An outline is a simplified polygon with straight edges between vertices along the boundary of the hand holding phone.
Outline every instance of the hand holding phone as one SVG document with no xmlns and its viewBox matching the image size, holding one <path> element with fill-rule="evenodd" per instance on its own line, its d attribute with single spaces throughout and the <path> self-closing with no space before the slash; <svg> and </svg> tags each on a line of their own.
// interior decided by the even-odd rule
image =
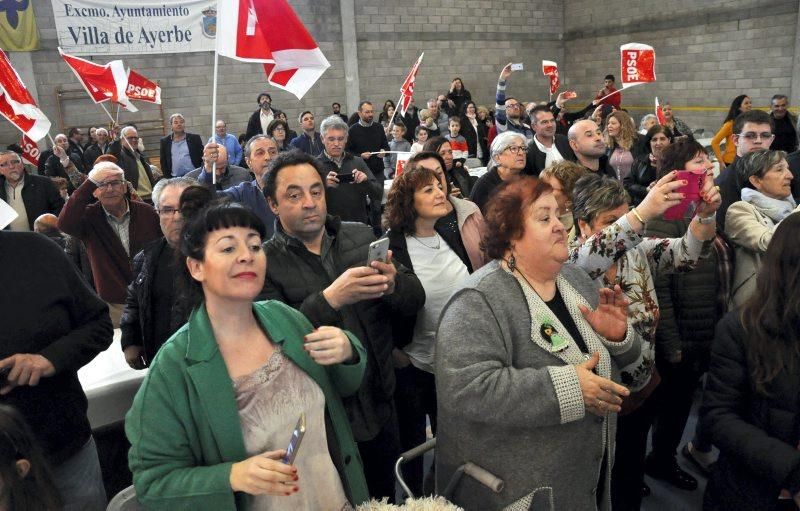
<svg viewBox="0 0 800 511">
<path fill-rule="evenodd" d="M 388 257 L 389 239 L 385 237 L 372 242 L 369 246 L 367 262 L 366 266 L 371 266 L 371 262 L 378 261 L 384 263 L 388 263 Z"/>
<path fill-rule="evenodd" d="M 355 178 L 354 173 L 350 172 L 351 173 L 338 173 L 336 177 L 338 178 L 339 184 L 349 183 L 353 183 Z"/>
<path fill-rule="evenodd" d="M 512 71 L 523 71 L 524 68 L 523 63 L 512 63 L 511 68 Z"/>
<path fill-rule="evenodd" d="M 675 180 L 679 181 L 684 180 L 688 182 L 674 191 L 685 195 L 679 204 L 671 207 L 665 211 L 663 216 L 665 220 L 676 220 L 693 216 L 699 201 L 702 200 L 701 192 L 702 192 L 706 175 L 705 171 L 694 171 L 678 170 L 676 174 Z"/>
</svg>

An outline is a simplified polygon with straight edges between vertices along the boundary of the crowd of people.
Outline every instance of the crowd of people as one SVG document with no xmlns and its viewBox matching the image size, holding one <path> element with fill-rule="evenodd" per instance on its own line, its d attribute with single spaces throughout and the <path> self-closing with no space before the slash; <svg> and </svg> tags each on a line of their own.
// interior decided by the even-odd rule
<svg viewBox="0 0 800 511">
<path fill-rule="evenodd" d="M 699 482 L 678 462 L 678 454 L 708 476 L 704 509 L 796 509 L 800 502 L 800 248 L 798 125 L 783 94 L 772 97 L 770 113 L 753 108 L 747 94 L 736 97 L 709 151 L 696 141 L 692 129 L 663 103 L 664 124 L 651 114 L 636 121 L 625 111 L 612 74 L 585 107 L 565 110 L 576 94 L 568 90 L 549 103 L 522 102 L 505 94 L 514 69 L 510 63 L 501 70 L 492 109 L 476 103 L 461 78 L 454 78 L 447 91 L 401 113 L 393 102 L 362 101 L 349 119 L 334 102 L 329 112 L 302 111 L 295 132 L 268 93 L 260 93 L 244 134 L 237 138 L 220 119 L 208 141 L 186 130 L 184 115 L 172 113 L 156 166 L 150 164 L 135 125 L 90 129 L 88 145 L 78 127 L 56 136 L 54 148 L 42 152 L 38 169 L 27 169 L 14 148 L 0 152 L 0 196 L 18 215 L 0 234 L 1 309 L 0 330 L 0 509 L 104 509 L 107 495 L 77 371 L 110 345 L 114 328 L 120 329 L 122 354 L 130 368 L 148 371 L 125 420 L 129 464 L 139 503 L 149 509 L 352 509 L 372 498 L 396 500 L 395 463 L 401 453 L 436 435 L 435 470 L 425 471 L 421 458 L 404 466 L 405 479 L 414 496 L 450 489 L 452 501 L 466 509 L 638 509 L 650 492 L 644 474 L 690 492 Z M 473 462 L 504 481 L 497 493 L 466 476 L 453 487 L 466 462 Z M 703 388 L 702 408 L 692 441 L 680 448 L 696 392 Z M 302 444 L 291 441 L 301 424 Z"/>
</svg>

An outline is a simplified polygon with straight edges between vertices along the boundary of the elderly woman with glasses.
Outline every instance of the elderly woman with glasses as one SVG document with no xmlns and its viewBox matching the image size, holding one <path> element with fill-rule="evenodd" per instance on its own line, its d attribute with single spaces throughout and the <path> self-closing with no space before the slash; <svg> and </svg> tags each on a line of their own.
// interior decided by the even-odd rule
<svg viewBox="0 0 800 511">
<path fill-rule="evenodd" d="M 617 286 L 622 288 L 631 303 L 627 311 L 633 327 L 644 339 L 641 359 L 621 368 L 622 380 L 633 393 L 623 405 L 617 437 L 618 443 L 612 481 L 613 509 L 638 509 L 642 494 L 643 469 L 647 435 L 653 411 L 651 401 L 645 402 L 660 380 L 654 371 L 655 349 L 655 333 L 660 312 L 653 282 L 660 274 L 691 271 L 700 259 L 708 256 L 715 233 L 715 213 L 720 201 L 718 192 L 710 179 L 705 179 L 701 194 L 703 199 L 687 233 L 682 238 L 664 239 L 643 239 L 641 234 L 647 222 L 661 215 L 670 207 L 680 204 L 684 194 L 677 191 L 686 181 L 676 179 L 676 172 L 670 172 L 657 182 L 639 206 L 629 209 L 630 198 L 619 181 L 610 177 L 597 175 L 586 176 L 577 182 L 573 194 L 573 210 L 579 233 L 578 243 L 571 248 L 571 260 L 588 272 L 598 285 L 609 288 Z M 706 158 L 703 169 L 712 168 Z"/>
<path fill-rule="evenodd" d="M 480 209 L 484 211 L 486 203 L 496 187 L 502 183 L 520 175 L 526 164 L 527 138 L 519 133 L 507 131 L 497 136 L 492 143 L 490 149 L 491 162 L 487 173 L 480 177 L 473 187 L 470 199 L 477 204 Z"/>
<path fill-rule="evenodd" d="M 618 365 L 626 365 L 640 356 L 641 338 L 628 324 L 627 302 L 620 288 L 600 289 L 582 269 L 568 263 L 567 235 L 558 217 L 559 205 L 549 185 L 535 177 L 524 176 L 501 183 L 486 205 L 487 230 L 482 243 L 492 261 L 467 278 L 443 308 L 436 339 L 435 373 L 438 404 L 437 458 L 436 475 L 442 488 L 461 464 L 472 460 L 504 481 L 503 490 L 496 494 L 465 477 L 454 492 L 453 502 L 468 509 L 493 510 L 509 509 L 588 510 L 610 510 L 609 474 L 613 463 L 616 415 L 627 390 L 619 383 Z"/>
<path fill-rule="evenodd" d="M 733 203 L 727 210 L 725 224 L 725 233 L 734 245 L 736 262 L 731 297 L 733 305 L 742 305 L 754 291 L 756 286 L 756 275 L 761 264 L 761 260 L 769 245 L 777 226 L 790 214 L 798 210 L 797 204 L 791 194 L 791 184 L 793 177 L 788 165 L 785 152 L 759 149 L 744 156 L 738 168 L 739 173 L 737 177 L 741 191 L 741 201 Z"/>
</svg>

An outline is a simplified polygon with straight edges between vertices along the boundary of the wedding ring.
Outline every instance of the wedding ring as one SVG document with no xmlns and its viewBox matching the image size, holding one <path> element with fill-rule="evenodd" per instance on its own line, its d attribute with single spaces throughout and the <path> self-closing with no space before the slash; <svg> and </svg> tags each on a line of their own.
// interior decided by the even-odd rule
<svg viewBox="0 0 800 511">
<path fill-rule="evenodd" d="M 596 404 L 597 407 L 602 409 L 602 403 L 603 403 L 600 398 L 596 398 L 597 403 Z"/>
<path fill-rule="evenodd" d="M 664 199 L 668 201 L 670 200 L 669 195 L 670 194 L 666 193 L 664 195 Z"/>
<path fill-rule="evenodd" d="M 719 185 L 715 185 L 714 187 L 718 192 L 721 191 L 721 190 Z"/>
</svg>

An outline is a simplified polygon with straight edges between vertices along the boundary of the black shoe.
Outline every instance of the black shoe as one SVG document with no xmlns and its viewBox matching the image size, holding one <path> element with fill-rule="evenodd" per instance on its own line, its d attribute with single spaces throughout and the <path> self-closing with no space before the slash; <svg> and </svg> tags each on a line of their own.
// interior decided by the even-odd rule
<svg viewBox="0 0 800 511">
<path fill-rule="evenodd" d="M 674 459 L 669 464 L 665 465 L 656 463 L 651 459 L 647 459 L 645 466 L 645 473 L 650 476 L 657 479 L 663 480 L 682 490 L 692 491 L 697 488 L 697 480 L 691 475 L 682 469 Z"/>
<path fill-rule="evenodd" d="M 690 447 L 690 443 L 688 443 L 682 448 L 681 452 L 682 456 L 688 461 L 702 474 L 707 477 L 710 475 L 710 466 L 703 463 L 701 460 L 694 456 L 693 451 Z"/>
<path fill-rule="evenodd" d="M 647 484 L 643 482 L 642 484 L 641 493 L 643 498 L 647 497 L 651 495 L 651 491 L 650 487 Z"/>
</svg>

